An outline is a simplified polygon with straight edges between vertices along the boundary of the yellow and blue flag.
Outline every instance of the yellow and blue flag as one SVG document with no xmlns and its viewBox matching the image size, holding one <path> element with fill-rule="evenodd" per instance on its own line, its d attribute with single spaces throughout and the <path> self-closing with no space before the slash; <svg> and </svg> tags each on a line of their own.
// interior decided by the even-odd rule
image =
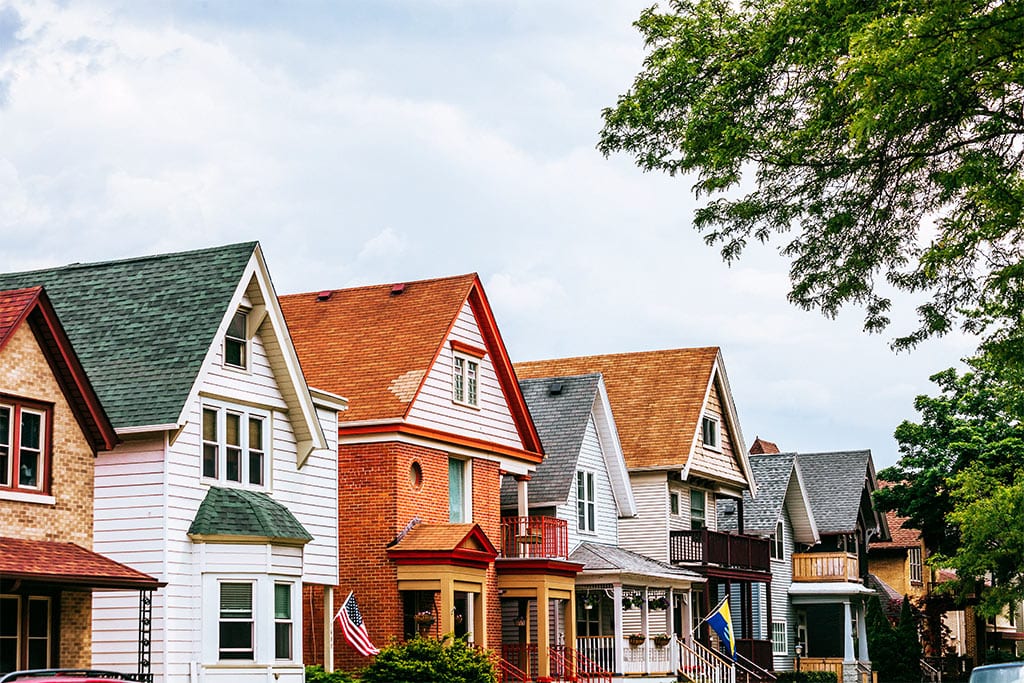
<svg viewBox="0 0 1024 683">
<path fill-rule="evenodd" d="M 706 619 L 706 621 L 719 637 L 723 645 L 728 647 L 729 654 L 735 661 L 736 653 L 734 635 L 728 601 L 728 596 L 726 596 Z"/>
</svg>

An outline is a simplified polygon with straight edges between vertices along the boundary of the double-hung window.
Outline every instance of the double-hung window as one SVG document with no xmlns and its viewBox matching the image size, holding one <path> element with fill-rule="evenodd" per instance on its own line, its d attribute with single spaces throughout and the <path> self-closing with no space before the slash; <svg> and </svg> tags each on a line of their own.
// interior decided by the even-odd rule
<svg viewBox="0 0 1024 683">
<path fill-rule="evenodd" d="M 38 596 L 0 595 L 0 673 L 21 669 L 44 669 L 54 666 L 54 658 L 52 599 L 47 596 Z"/>
<path fill-rule="evenodd" d="M 240 309 L 232 318 L 225 335 L 224 342 L 224 366 L 244 370 L 248 368 L 248 316 L 246 311 Z"/>
<path fill-rule="evenodd" d="M 19 402 L 0 399 L 0 488 L 11 489 L 42 494 L 47 489 L 49 453 L 48 436 L 50 409 Z"/>
<path fill-rule="evenodd" d="M 912 582 L 921 583 L 923 580 L 922 553 L 920 546 L 915 548 L 910 548 L 908 553 L 909 569 L 909 577 Z"/>
<path fill-rule="evenodd" d="M 202 475 L 206 478 L 264 487 L 267 477 L 267 431 L 268 415 L 253 410 L 208 404 L 203 407 L 202 424 L 203 446 Z"/>
<path fill-rule="evenodd" d="M 720 443 L 719 421 L 713 417 L 708 416 L 704 416 L 702 420 L 702 438 L 704 446 L 717 451 L 721 448 Z"/>
<path fill-rule="evenodd" d="M 287 583 L 274 583 L 275 655 L 275 659 L 292 659 L 292 636 L 293 630 L 292 607 L 292 585 Z"/>
<path fill-rule="evenodd" d="M 706 496 L 704 490 L 694 489 L 690 489 L 690 507 L 691 529 L 697 530 L 706 528 Z"/>
<path fill-rule="evenodd" d="M 218 651 L 220 660 L 255 660 L 255 637 L 253 599 L 253 582 L 224 582 L 220 584 L 219 632 Z"/>
<path fill-rule="evenodd" d="M 593 472 L 578 471 L 577 476 L 577 496 L 578 530 L 588 532 L 594 532 L 596 527 L 596 510 L 595 481 Z"/>
<path fill-rule="evenodd" d="M 773 654 L 784 655 L 788 654 L 787 629 L 787 622 L 784 620 L 773 620 L 771 636 L 772 638 L 772 650 Z"/>
<path fill-rule="evenodd" d="M 462 353 L 453 352 L 453 381 L 452 386 L 454 403 L 475 407 L 479 406 L 479 372 L 480 360 Z"/>
<path fill-rule="evenodd" d="M 771 559 L 778 560 L 784 560 L 784 555 L 785 544 L 784 535 L 784 525 L 780 520 L 777 524 L 775 533 L 769 538 Z"/>
</svg>

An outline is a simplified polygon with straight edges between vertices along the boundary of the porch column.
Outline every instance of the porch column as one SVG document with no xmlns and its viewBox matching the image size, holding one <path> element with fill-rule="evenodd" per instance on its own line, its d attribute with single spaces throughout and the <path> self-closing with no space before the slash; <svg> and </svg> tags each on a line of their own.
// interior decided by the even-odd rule
<svg viewBox="0 0 1024 683">
<path fill-rule="evenodd" d="M 550 677 L 550 659 L 549 655 L 550 639 L 550 604 L 548 588 L 543 582 L 537 591 L 537 637 L 538 659 L 538 677 Z"/>
<path fill-rule="evenodd" d="M 844 618 L 844 663 L 855 663 L 853 644 L 851 604 L 848 599 L 843 602 Z"/>
<path fill-rule="evenodd" d="M 614 640 L 615 672 L 620 673 L 624 673 L 624 628 L 623 624 L 622 591 L 622 583 L 614 583 L 613 588 Z"/>
<path fill-rule="evenodd" d="M 454 631 L 454 579 L 449 575 L 443 575 L 441 579 L 440 604 L 439 609 L 440 613 L 438 616 L 440 624 L 439 625 L 441 634 L 449 633 Z"/>
<path fill-rule="evenodd" d="M 645 584 L 642 589 L 641 598 L 642 596 L 641 615 L 641 631 L 647 638 L 641 646 L 643 649 L 643 667 L 644 673 L 650 673 L 650 661 L 649 652 L 650 654 L 649 639 L 650 635 L 649 630 L 649 607 L 648 603 L 649 597 L 648 588 Z"/>
<path fill-rule="evenodd" d="M 564 611 L 565 633 L 566 645 L 576 650 L 577 646 L 577 634 L 576 611 L 575 593 L 573 590 L 570 599 L 565 600 Z"/>
<path fill-rule="evenodd" d="M 324 641 L 324 663 L 325 671 L 330 672 L 334 672 L 334 633 L 333 628 L 334 620 L 333 597 L 334 587 L 325 585 L 323 597 L 323 617 L 324 621 L 323 625 Z"/>
<path fill-rule="evenodd" d="M 467 626 L 467 639 L 470 644 L 476 644 L 475 632 L 476 634 L 475 621 L 475 600 L 476 594 L 469 591 L 466 595 L 466 613 L 464 616 L 464 622 Z"/>
<path fill-rule="evenodd" d="M 858 659 L 863 662 L 869 661 L 868 642 L 866 627 L 866 608 L 864 603 L 860 602 L 857 606 L 857 612 L 858 620 L 857 627 L 858 649 Z"/>
<path fill-rule="evenodd" d="M 675 631 L 675 621 L 674 617 L 675 607 L 675 595 L 673 587 L 667 588 L 667 597 L 668 605 L 665 612 L 666 626 L 665 632 L 670 636 L 670 641 L 668 646 L 669 660 L 669 664 L 672 671 L 677 671 L 679 667 L 676 655 L 678 650 L 675 641 L 676 636 Z"/>
<path fill-rule="evenodd" d="M 517 484 L 517 515 L 520 517 L 529 517 L 528 492 L 528 481 L 532 478 L 528 475 L 516 475 L 515 477 Z"/>
</svg>

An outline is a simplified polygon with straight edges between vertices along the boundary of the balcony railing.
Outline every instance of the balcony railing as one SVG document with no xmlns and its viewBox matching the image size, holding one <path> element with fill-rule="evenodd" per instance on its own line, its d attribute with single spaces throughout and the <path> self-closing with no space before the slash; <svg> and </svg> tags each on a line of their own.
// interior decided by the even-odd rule
<svg viewBox="0 0 1024 683">
<path fill-rule="evenodd" d="M 794 553 L 793 558 L 793 582 L 860 582 L 858 559 L 856 554 L 843 552 L 823 552 L 821 553 Z"/>
<path fill-rule="evenodd" d="M 549 517 L 503 517 L 501 525 L 502 530 L 501 553 L 503 558 L 568 559 L 568 524 L 566 520 Z"/>
<path fill-rule="evenodd" d="M 670 532 L 670 560 L 674 563 L 698 564 L 745 569 L 768 572 L 770 568 L 770 549 L 769 540 L 750 536 L 717 532 L 706 529 L 674 531 Z"/>
</svg>

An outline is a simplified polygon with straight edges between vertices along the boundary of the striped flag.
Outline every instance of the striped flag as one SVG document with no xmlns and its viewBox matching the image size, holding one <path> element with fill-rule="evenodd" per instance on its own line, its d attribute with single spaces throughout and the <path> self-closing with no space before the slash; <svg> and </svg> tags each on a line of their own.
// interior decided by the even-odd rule
<svg viewBox="0 0 1024 683">
<path fill-rule="evenodd" d="M 342 634 L 346 641 L 363 656 L 372 656 L 378 654 L 379 650 L 371 642 L 354 594 L 350 591 L 348 596 L 341 606 L 335 618 L 339 621 Z"/>
</svg>

